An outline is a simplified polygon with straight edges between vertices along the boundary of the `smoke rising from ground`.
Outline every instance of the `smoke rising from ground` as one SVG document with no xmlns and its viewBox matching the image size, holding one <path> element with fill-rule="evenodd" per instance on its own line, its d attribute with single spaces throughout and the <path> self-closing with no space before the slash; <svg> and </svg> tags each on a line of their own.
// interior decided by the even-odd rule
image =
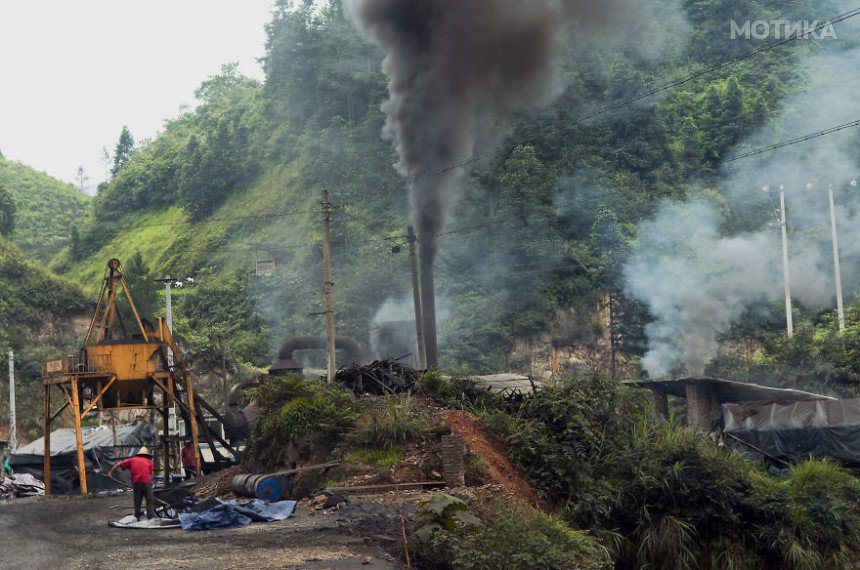
<svg viewBox="0 0 860 570">
<path fill-rule="evenodd" d="M 779 302 L 784 295 L 780 237 L 772 213 L 779 203 L 778 185 L 785 185 L 786 193 L 792 297 L 795 303 L 810 308 L 829 308 L 836 305 L 827 185 L 835 186 L 845 301 L 849 301 L 860 289 L 860 192 L 847 184 L 860 173 L 857 133 L 843 132 L 788 148 L 751 160 L 734 163 L 722 172 L 719 185 L 724 203 L 694 199 L 687 203 L 663 205 L 654 218 L 640 225 L 640 240 L 625 270 L 627 293 L 646 303 L 655 319 L 648 327 L 649 348 L 642 365 L 653 378 L 684 372 L 699 376 L 719 348 L 719 338 L 746 312 L 764 302 Z M 856 56 L 856 44 L 841 40 L 799 63 L 809 75 L 810 84 L 805 93 L 787 100 L 780 115 L 749 139 L 743 148 L 754 148 L 860 118 L 860 60 Z M 737 211 L 749 210 L 756 201 L 762 202 L 760 230 L 739 235 L 724 235 L 720 206 Z M 848 38 L 848 27 L 839 32 Z M 770 193 L 761 192 L 767 184 Z M 810 181 L 815 188 L 805 189 Z"/>
</svg>

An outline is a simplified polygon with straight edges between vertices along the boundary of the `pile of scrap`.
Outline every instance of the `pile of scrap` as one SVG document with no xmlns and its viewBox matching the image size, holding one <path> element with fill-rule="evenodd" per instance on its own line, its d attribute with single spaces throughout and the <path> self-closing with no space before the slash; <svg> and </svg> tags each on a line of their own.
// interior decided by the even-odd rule
<svg viewBox="0 0 860 570">
<path fill-rule="evenodd" d="M 0 478 L 0 496 L 7 497 L 25 496 L 44 495 L 44 486 L 43 482 L 26 473 L 15 474 L 10 477 L 4 477 Z"/>
<path fill-rule="evenodd" d="M 391 359 L 386 360 L 378 360 L 366 365 L 360 366 L 355 364 L 339 370 L 336 375 L 336 379 L 347 386 L 358 396 L 364 394 L 385 395 L 408 392 L 414 385 L 420 377 L 420 372 L 414 368 Z"/>
</svg>

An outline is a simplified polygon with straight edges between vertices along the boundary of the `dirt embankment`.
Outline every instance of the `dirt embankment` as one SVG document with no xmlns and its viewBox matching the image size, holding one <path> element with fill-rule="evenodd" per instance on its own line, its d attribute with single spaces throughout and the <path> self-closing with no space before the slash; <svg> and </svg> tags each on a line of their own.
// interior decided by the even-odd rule
<svg viewBox="0 0 860 570">
<path fill-rule="evenodd" d="M 488 477 L 506 492 L 513 496 L 525 501 L 534 506 L 545 506 L 544 502 L 540 499 L 532 486 L 518 473 L 505 453 L 505 444 L 497 438 L 491 435 L 483 428 L 475 417 L 467 412 L 459 410 L 451 410 L 443 413 L 444 420 L 454 433 L 461 435 L 471 451 L 481 458 Z"/>
</svg>

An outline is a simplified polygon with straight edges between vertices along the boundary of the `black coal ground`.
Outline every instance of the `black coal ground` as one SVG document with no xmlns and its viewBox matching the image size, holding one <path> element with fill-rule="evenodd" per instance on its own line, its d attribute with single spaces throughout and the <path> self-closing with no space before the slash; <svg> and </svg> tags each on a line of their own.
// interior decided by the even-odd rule
<svg viewBox="0 0 860 570">
<path fill-rule="evenodd" d="M 253 524 L 243 528 L 219 531 L 190 532 L 179 530 L 133 530 L 109 528 L 106 523 L 131 513 L 131 497 L 82 498 L 20 499 L 0 505 L 0 568 L 91 568 L 95 569 L 124 568 L 244 569 L 402 568 L 393 555 L 399 550 L 400 518 L 397 507 L 355 500 L 336 511 L 312 514 L 300 507 L 294 516 L 282 522 Z M 370 557 L 369 564 L 361 564 Z"/>
</svg>

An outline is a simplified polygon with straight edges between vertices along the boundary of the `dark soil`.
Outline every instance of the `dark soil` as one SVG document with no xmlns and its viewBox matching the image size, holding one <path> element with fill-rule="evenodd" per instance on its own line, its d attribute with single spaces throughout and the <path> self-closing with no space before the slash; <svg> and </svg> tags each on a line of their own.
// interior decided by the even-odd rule
<svg viewBox="0 0 860 570">
<path fill-rule="evenodd" d="M 94 498 L 55 498 L 19 499 L 0 505 L 0 568 L 54 568 L 125 568 L 244 569 L 402 568 L 395 557 L 401 550 L 401 521 L 399 507 L 354 498 L 337 510 L 329 512 L 313 512 L 300 504 L 294 516 L 282 522 L 253 524 L 243 528 L 219 531 L 189 532 L 178 529 L 162 530 L 134 530 L 110 528 L 107 523 L 131 513 L 131 496 Z"/>
</svg>

